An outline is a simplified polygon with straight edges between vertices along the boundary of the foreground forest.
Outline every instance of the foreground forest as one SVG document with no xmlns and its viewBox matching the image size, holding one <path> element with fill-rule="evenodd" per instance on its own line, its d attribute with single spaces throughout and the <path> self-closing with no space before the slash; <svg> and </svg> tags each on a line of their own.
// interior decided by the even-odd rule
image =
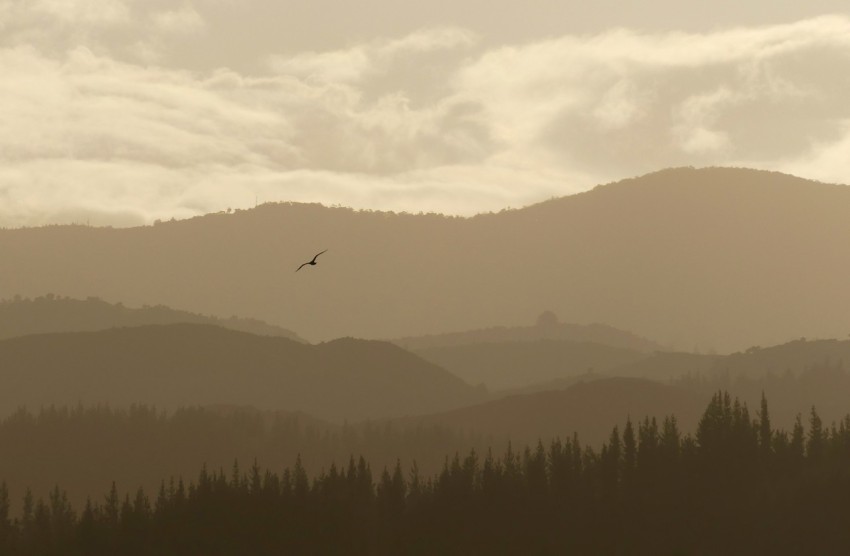
<svg viewBox="0 0 850 556">
<path fill-rule="evenodd" d="M 499 454 L 470 452 L 447 461 L 435 476 L 422 475 L 416 467 L 373 469 L 363 457 L 323 471 L 311 480 L 300 458 L 280 474 L 255 464 L 244 470 L 237 465 L 226 471 L 203 469 L 193 482 L 172 478 L 163 481 L 159 490 L 120 497 L 116 486 L 78 511 L 57 486 L 48 500 L 35 500 L 27 493 L 20 517 L 10 516 L 8 489 L 0 486 L 0 553 L 12 556 L 84 555 L 253 554 L 456 554 L 842 554 L 850 541 L 850 504 L 850 416 L 828 428 L 812 408 L 806 431 L 799 420 L 790 432 L 773 428 L 764 398 L 756 416 L 727 393 L 716 393 L 706 409 L 694 435 L 681 435 L 675 419 L 631 421 L 613 430 L 608 441 L 598 450 L 583 446 L 576 437 Z"/>
</svg>

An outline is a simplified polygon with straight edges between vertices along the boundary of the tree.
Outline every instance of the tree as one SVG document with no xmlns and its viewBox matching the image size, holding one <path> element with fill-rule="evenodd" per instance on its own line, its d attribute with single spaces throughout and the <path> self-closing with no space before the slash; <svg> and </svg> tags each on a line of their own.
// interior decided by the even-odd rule
<svg viewBox="0 0 850 556">
<path fill-rule="evenodd" d="M 0 554 L 5 553 L 11 550 L 12 524 L 10 520 L 10 502 L 7 484 L 3 481 L 0 485 Z"/>
<path fill-rule="evenodd" d="M 546 329 L 550 329 L 555 327 L 559 324 L 559 320 L 555 313 L 549 310 L 546 310 L 539 315 L 536 322 L 538 327 Z"/>
<path fill-rule="evenodd" d="M 809 460 L 816 463 L 821 462 L 824 456 L 825 438 L 822 421 L 817 412 L 814 406 L 812 406 L 810 414 L 808 440 L 807 438 L 806 450 Z"/>
<path fill-rule="evenodd" d="M 623 479 L 626 484 L 632 484 L 634 480 L 635 476 L 637 461 L 637 444 L 633 425 L 629 416 L 626 422 L 623 434 Z"/>
<path fill-rule="evenodd" d="M 770 453 L 772 449 L 772 429 L 769 415 L 768 406 L 764 391 L 762 391 L 759 411 L 758 416 L 759 445 L 763 458 L 766 458 Z"/>
</svg>

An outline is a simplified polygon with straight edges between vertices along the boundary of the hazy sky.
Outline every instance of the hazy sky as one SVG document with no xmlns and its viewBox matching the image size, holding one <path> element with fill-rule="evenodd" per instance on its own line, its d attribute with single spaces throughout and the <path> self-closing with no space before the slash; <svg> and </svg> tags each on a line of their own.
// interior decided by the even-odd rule
<svg viewBox="0 0 850 556">
<path fill-rule="evenodd" d="M 0 0 L 0 226 L 16 226 L 68 221 L 129 225 L 281 200 L 314 201 L 380 209 L 472 213 L 522 205 L 670 166 L 736 165 L 778 170 L 824 181 L 850 183 L 850 8 L 845 0 L 585 1 L 434 0 L 416 3 L 387 0 L 289 2 L 271 0 Z"/>
</svg>

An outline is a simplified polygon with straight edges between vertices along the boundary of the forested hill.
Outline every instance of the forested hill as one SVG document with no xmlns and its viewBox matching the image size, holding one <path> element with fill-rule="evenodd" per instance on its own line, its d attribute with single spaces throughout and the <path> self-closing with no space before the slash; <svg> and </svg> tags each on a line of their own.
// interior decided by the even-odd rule
<svg viewBox="0 0 850 556">
<path fill-rule="evenodd" d="M 446 371 L 394 345 L 384 342 L 344 339 L 309 346 L 284 338 L 258 336 L 207 325 L 182 324 L 114 329 L 92 332 L 33 335 L 0 341 L 0 414 L 7 414 L 21 406 L 34 407 L 53 405 L 108 403 L 121 407 L 140 402 L 168 410 L 189 405 L 226 404 L 247 405 L 262 409 L 303 411 L 316 417 L 338 421 L 372 419 L 431 412 L 475 402 L 485 395 Z"/>
<path fill-rule="evenodd" d="M 0 339 L 42 333 L 92 331 L 118 327 L 188 323 L 217 325 L 229 329 L 261 335 L 285 337 L 300 342 L 305 341 L 292 331 L 256 319 L 235 317 L 223 318 L 202 315 L 174 309 L 161 305 L 136 308 L 125 307 L 122 303 L 109 303 L 93 296 L 83 300 L 57 296 L 52 293 L 32 299 L 19 297 L 0 301 Z"/>
<path fill-rule="evenodd" d="M 228 470 L 203 468 L 192 481 L 164 479 L 158 491 L 139 490 L 125 498 L 117 485 L 94 494 L 85 508 L 77 513 L 58 485 L 47 500 L 28 497 L 18 520 L 0 511 L 0 553 L 8 556 L 122 554 L 152 555 L 221 554 L 344 554 L 349 555 L 448 554 L 628 554 L 632 555 L 701 554 L 842 555 L 850 544 L 850 476 L 850 415 L 836 427 L 825 428 L 815 410 L 810 413 L 807 430 L 800 422 L 790 431 L 773 427 L 767 402 L 762 400 L 756 417 L 726 393 L 713 396 L 694 435 L 682 435 L 673 419 L 634 421 L 613 429 L 599 450 L 571 438 L 483 453 L 468 451 L 447 460 L 437 476 L 400 465 L 383 469 L 357 457 L 310 475 L 300 459 L 282 472 L 256 465 Z M 0 501 L 7 510 L 11 494 L 0 484 Z"/>
<path fill-rule="evenodd" d="M 602 324 L 588 324 L 560 323 L 552 312 L 546 312 L 540 316 L 536 325 L 511 327 L 503 326 L 458 332 L 399 338 L 390 340 L 406 349 L 415 351 L 462 346 L 474 344 L 488 344 L 512 342 L 564 341 L 578 343 L 590 343 L 640 352 L 652 352 L 665 349 L 661 345 L 632 333 Z M 547 315 L 552 320 L 545 320 Z"/>
<path fill-rule="evenodd" d="M 426 348 L 414 352 L 458 376 L 470 384 L 483 384 L 492 391 L 523 387 L 588 374 L 605 374 L 614 369 L 642 361 L 647 355 L 637 351 L 593 343 L 550 340 L 482 343 Z"/>
<path fill-rule="evenodd" d="M 655 417 L 660 420 L 669 415 L 675 415 L 682 431 L 690 432 L 694 430 L 700 413 L 710 396 L 683 388 L 635 378 L 610 378 L 578 383 L 564 389 L 509 396 L 496 400 L 426 416 L 402 419 L 397 421 L 407 426 L 418 424 L 427 426 L 440 425 L 461 431 L 472 431 L 494 438 L 532 444 L 539 439 L 546 441 L 558 437 L 568 437 L 575 433 L 585 442 L 595 446 L 605 440 L 612 427 L 631 418 Z"/>
<path fill-rule="evenodd" d="M 80 298 L 95 296 L 133 306 L 163 304 L 205 314 L 249 316 L 291 328 L 308 338 L 319 340 L 342 336 L 394 338 L 527 322 L 544 309 L 552 310 L 567 322 L 603 322 L 678 349 L 728 352 L 800 337 L 845 337 L 850 329 L 850 313 L 835 308 L 850 307 L 850 248 L 850 189 L 774 173 L 741 169 L 682 169 L 662 171 L 521 209 L 466 218 L 374 212 L 298 204 L 265 204 L 254 209 L 127 229 L 62 226 L 0 231 L 0 286 L 3 296 L 40 296 L 47 292 Z M 326 248 L 317 266 L 294 272 L 298 265 Z"/>
<path fill-rule="evenodd" d="M 637 376 L 661 380 L 667 380 L 687 375 L 694 377 L 712 378 L 722 375 L 734 380 L 744 377 L 752 379 L 762 378 L 768 375 L 776 376 L 787 373 L 798 375 L 807 369 L 817 366 L 834 366 L 841 367 L 850 366 L 850 341 L 833 339 L 821 340 L 809 340 L 803 338 L 772 346 L 756 346 L 728 355 L 658 352 L 614 369 L 610 373 L 622 376 Z"/>
</svg>

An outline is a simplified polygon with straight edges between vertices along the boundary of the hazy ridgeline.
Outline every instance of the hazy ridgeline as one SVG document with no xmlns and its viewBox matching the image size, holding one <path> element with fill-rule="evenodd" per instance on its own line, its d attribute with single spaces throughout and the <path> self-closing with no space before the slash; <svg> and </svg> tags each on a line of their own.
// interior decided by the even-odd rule
<svg viewBox="0 0 850 556">
<path fill-rule="evenodd" d="M 64 226 L 0 231 L 0 279 L 5 295 L 38 296 L 48 292 L 82 298 L 93 295 L 132 306 L 163 304 L 205 314 L 250 316 L 290 328 L 311 341 L 339 337 L 392 338 L 531 321 L 540 310 L 551 309 L 567 322 L 604 322 L 679 349 L 730 351 L 756 345 L 771 345 L 794 337 L 841 338 L 849 332 L 845 314 L 835 307 L 850 307 L 850 291 L 844 278 L 849 274 L 850 190 L 775 173 L 738 169 L 682 169 L 663 171 L 520 209 L 466 218 L 374 212 L 296 204 L 266 204 L 253 209 L 127 229 Z M 327 247 L 318 272 L 294 272 L 300 262 Z"/>
<path fill-rule="evenodd" d="M 143 406 L 127 409 L 92 408 L 46 409 L 33 413 L 21 410 L 0 422 L 0 480 L 5 480 L 15 496 L 16 510 L 26 488 L 43 497 L 57 484 L 62 485 L 75 506 L 104 489 L 114 479 L 123 493 L 141 486 L 150 491 L 165 477 L 192 478 L 203 464 L 211 470 L 229 469 L 235 459 L 246 465 L 255 459 L 271 470 L 281 470 L 299 455 L 312 474 L 347 461 L 351 455 L 363 455 L 377 468 L 394 465 L 398 458 L 407 466 L 416 460 L 422 473 L 434 473 L 447 458 L 474 448 L 480 453 L 491 447 L 498 452 L 511 441 L 517 447 L 576 435 L 586 446 L 597 447 L 609 436 L 611 427 L 629 417 L 647 416 L 661 422 L 665 415 L 675 415 L 680 432 L 694 433 L 705 402 L 722 386 L 740 394 L 749 407 L 758 407 L 762 391 L 778 402 L 772 405 L 772 422 L 790 431 L 798 415 L 806 416 L 814 403 L 826 427 L 840 424 L 847 401 L 850 379 L 842 369 L 815 367 L 798 376 L 788 374 L 759 380 L 701 380 L 684 378 L 673 386 L 635 378 L 600 379 L 577 383 L 566 389 L 511 396 L 447 412 L 393 420 L 336 425 L 301 414 L 286 412 L 263 412 L 250 408 L 228 407 L 188 408 L 167 414 Z"/>
<path fill-rule="evenodd" d="M 99 331 L 32 335 L 0 340 L 0 373 L 4 386 L 0 391 L 0 413 L 7 414 L 18 407 L 107 403 L 122 407 L 135 403 L 150 404 L 169 411 L 189 405 L 229 404 L 248 405 L 259 409 L 303 411 L 320 418 L 341 422 L 393 417 L 444 410 L 480 401 L 487 395 L 444 370 L 390 343 L 344 338 L 317 345 L 304 344 L 282 337 L 260 336 L 203 324 L 171 324 L 108 329 Z"/>
<path fill-rule="evenodd" d="M 18 296 L 0 301 L 0 339 L 35 334 L 66 332 L 95 331 L 111 328 L 186 323 L 217 325 L 228 329 L 260 335 L 285 337 L 300 342 L 305 341 L 292 331 L 260 321 L 256 319 L 232 317 L 224 319 L 177 310 L 161 305 L 130 308 L 120 303 L 112 304 L 95 297 L 80 300 L 48 294 L 31 299 Z"/>
<path fill-rule="evenodd" d="M 237 554 L 268 555 L 286 553 L 353 554 L 843 554 L 850 541 L 850 504 L 850 415 L 836 427 L 825 427 L 814 410 L 809 417 L 807 431 L 799 421 L 790 432 L 777 430 L 771 423 L 767 404 L 763 399 L 756 415 L 726 393 L 713 396 L 693 436 L 680 434 L 675 419 L 630 421 L 615 430 L 598 450 L 571 439 L 503 452 L 471 452 L 447 461 L 435 476 L 398 465 L 381 469 L 360 458 L 330 467 L 311 479 L 301 460 L 279 473 L 258 466 L 220 471 L 205 469 L 193 481 L 167 480 L 156 490 L 121 497 L 115 487 L 77 511 L 57 487 L 46 502 L 27 496 L 21 516 L 10 520 L 7 489 L 0 487 L 0 547 L 6 555 Z"/>
<path fill-rule="evenodd" d="M 245 465 L 256 459 L 272 470 L 281 470 L 299 455 L 312 474 L 361 453 L 377 468 L 416 461 L 424 473 L 433 473 L 454 453 L 537 443 L 578 434 L 583 444 L 597 448 L 609 435 L 611 427 L 629 417 L 676 415 L 680 431 L 693 434 L 704 406 L 717 389 L 726 389 L 755 408 L 764 392 L 772 401 L 773 423 L 788 429 L 815 404 L 825 424 L 837 423 L 847 411 L 850 378 L 842 363 L 850 354 L 850 341 L 800 341 L 727 355 L 635 351 L 620 344 L 631 335 L 606 327 L 580 327 L 552 322 L 529 327 L 504 328 L 427 338 L 420 354 L 434 359 L 430 363 L 389 343 L 348 339 L 312 346 L 281 337 L 259 336 L 208 325 L 182 324 L 110 328 L 130 314 L 164 316 L 180 314 L 165 308 L 139 313 L 95 300 L 81 301 L 43 298 L 0 305 L 4 329 L 58 325 L 46 316 L 66 312 L 68 324 L 76 311 L 101 331 L 25 335 L 0 341 L 0 404 L 6 416 L 0 425 L 0 480 L 7 481 L 17 507 L 27 486 L 40 497 L 60 483 L 76 506 L 116 481 L 122 492 L 156 488 L 163 477 L 193 477 L 201 466 L 228 469 L 236 458 Z M 486 393 L 452 376 L 436 364 L 444 364 L 462 377 L 477 375 L 491 384 L 508 378 L 518 389 Z M 595 339 L 613 342 L 614 346 L 570 339 L 589 330 L 605 332 Z M 32 413 L 14 409 L 25 404 Z"/>
<path fill-rule="evenodd" d="M 665 171 L 526 208 L 466 218 L 357 211 L 286 203 L 128 230 L 66 226 L 0 231 L 0 284 L 12 298 L 0 303 L 0 482 L 0 555 L 96 554 L 321 553 L 498 553 L 658 554 L 820 553 L 848 545 L 850 478 L 850 373 L 850 341 L 802 339 L 767 347 L 789 337 L 842 337 L 850 293 L 843 278 L 850 273 L 850 191 L 768 172 L 727 169 Z M 258 319 L 284 324 L 313 339 L 349 334 L 394 340 L 337 339 L 310 345 L 291 330 Z M 319 249 L 329 249 L 318 268 L 294 269 Z M 535 325 L 492 327 L 492 323 L 527 323 L 544 308 Z M 318 243 L 302 254 L 304 236 Z M 255 317 L 221 319 L 198 313 Z"/>
</svg>

